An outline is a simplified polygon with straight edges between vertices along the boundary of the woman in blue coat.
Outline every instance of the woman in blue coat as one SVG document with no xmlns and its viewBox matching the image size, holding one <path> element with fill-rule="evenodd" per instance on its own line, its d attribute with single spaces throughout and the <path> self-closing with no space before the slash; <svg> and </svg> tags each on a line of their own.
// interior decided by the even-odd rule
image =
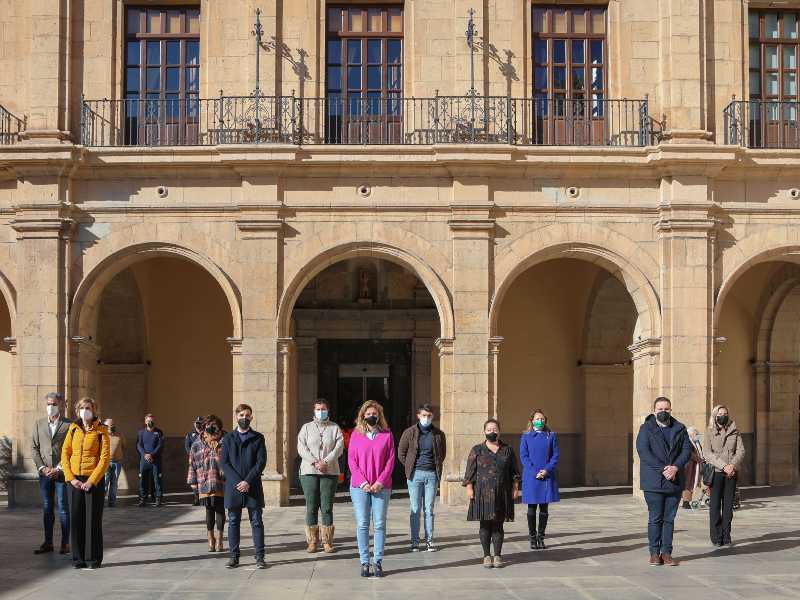
<svg viewBox="0 0 800 600">
<path fill-rule="evenodd" d="M 527 515 L 531 549 L 545 549 L 544 539 L 548 518 L 548 508 L 549 504 L 560 500 L 556 469 L 559 458 L 559 452 L 556 434 L 547 427 L 547 418 L 541 409 L 535 409 L 531 415 L 527 431 L 521 436 L 520 457 L 523 468 L 522 501 L 529 506 Z M 539 510 L 539 520 L 537 529 L 537 506 Z"/>
</svg>

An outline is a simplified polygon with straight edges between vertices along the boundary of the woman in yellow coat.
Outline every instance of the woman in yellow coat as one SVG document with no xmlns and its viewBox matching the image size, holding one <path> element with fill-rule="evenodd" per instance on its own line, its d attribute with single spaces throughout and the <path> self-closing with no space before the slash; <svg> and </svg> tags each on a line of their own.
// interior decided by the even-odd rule
<svg viewBox="0 0 800 600">
<path fill-rule="evenodd" d="M 62 448 L 61 464 L 64 472 L 65 481 L 71 484 L 70 512 L 72 526 L 71 531 L 71 540 L 74 567 L 94 569 L 101 566 L 103 556 L 102 517 L 104 501 L 104 477 L 110 463 L 110 442 L 108 429 L 99 419 L 95 402 L 89 398 L 83 398 L 76 405 L 77 420 L 71 424 Z"/>
</svg>

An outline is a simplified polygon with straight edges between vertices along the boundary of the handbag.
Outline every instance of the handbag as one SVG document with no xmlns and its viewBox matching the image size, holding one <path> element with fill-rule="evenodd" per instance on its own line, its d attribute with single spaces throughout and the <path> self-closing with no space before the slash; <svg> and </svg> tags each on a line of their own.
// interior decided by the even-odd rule
<svg viewBox="0 0 800 600">
<path fill-rule="evenodd" d="M 712 485 L 715 472 L 715 469 L 713 465 L 705 461 L 702 466 L 702 481 L 704 485 L 708 486 Z"/>
</svg>

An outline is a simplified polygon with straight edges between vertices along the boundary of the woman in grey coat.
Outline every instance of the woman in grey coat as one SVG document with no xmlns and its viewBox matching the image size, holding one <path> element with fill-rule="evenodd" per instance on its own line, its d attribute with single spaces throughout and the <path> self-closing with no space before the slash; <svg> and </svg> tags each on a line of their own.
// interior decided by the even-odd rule
<svg viewBox="0 0 800 600">
<path fill-rule="evenodd" d="M 306 535 L 309 553 L 316 553 L 321 538 L 324 550 L 327 554 L 334 552 L 333 543 L 334 536 L 333 513 L 333 501 L 339 478 L 339 467 L 338 460 L 343 451 L 343 435 L 338 425 L 330 419 L 327 401 L 319 398 L 315 403 L 313 420 L 303 425 L 298 435 L 297 448 L 302 461 L 300 468 L 300 480 L 306 502 Z M 322 512 L 322 525 L 319 525 L 319 512 Z"/>
<path fill-rule="evenodd" d="M 713 408 L 707 433 L 704 456 L 706 462 L 714 466 L 713 480 L 710 486 L 710 501 L 709 510 L 711 542 L 716 548 L 731 544 L 731 527 L 733 515 L 733 506 L 738 476 L 745 454 L 744 445 L 735 422 L 730 415 L 727 407 L 721 405 Z"/>
</svg>

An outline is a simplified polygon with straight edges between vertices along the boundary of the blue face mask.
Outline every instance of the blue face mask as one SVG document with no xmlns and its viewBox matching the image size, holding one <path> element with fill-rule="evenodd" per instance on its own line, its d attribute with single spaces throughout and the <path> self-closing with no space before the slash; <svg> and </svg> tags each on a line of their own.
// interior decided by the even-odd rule
<svg viewBox="0 0 800 600">
<path fill-rule="evenodd" d="M 315 418 L 321 421 L 324 421 L 328 419 L 328 410 L 315 410 Z"/>
</svg>

